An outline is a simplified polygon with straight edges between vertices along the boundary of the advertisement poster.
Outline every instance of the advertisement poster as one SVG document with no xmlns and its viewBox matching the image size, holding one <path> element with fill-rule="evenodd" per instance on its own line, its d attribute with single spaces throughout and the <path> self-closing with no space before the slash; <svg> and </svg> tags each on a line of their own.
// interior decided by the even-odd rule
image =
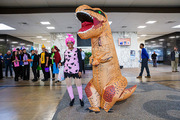
<svg viewBox="0 0 180 120">
<path fill-rule="evenodd" d="M 130 50 L 130 58 L 133 60 L 135 60 L 135 50 Z"/>
<path fill-rule="evenodd" d="M 118 44 L 121 46 L 131 45 L 131 39 L 129 38 L 119 38 L 118 40 Z"/>
</svg>

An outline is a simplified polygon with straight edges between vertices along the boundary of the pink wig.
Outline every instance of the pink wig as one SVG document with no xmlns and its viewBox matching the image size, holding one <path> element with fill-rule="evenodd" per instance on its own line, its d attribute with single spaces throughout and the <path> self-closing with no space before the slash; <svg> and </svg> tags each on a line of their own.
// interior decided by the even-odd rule
<svg viewBox="0 0 180 120">
<path fill-rule="evenodd" d="M 66 43 L 66 47 L 67 45 L 67 44 L 69 41 L 73 42 L 73 46 L 75 43 L 75 39 L 74 39 L 72 34 L 66 34 L 68 35 L 68 39 L 67 37 L 65 41 Z M 71 36 L 72 36 L 72 37 L 71 38 Z"/>
</svg>

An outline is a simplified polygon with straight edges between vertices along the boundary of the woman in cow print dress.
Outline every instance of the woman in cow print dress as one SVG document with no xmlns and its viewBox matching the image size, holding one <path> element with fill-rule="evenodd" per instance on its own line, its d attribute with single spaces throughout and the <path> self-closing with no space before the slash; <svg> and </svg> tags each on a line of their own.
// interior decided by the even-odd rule
<svg viewBox="0 0 180 120">
<path fill-rule="evenodd" d="M 73 90 L 71 82 L 71 79 L 74 78 L 75 80 L 76 86 L 78 91 L 80 103 L 81 106 L 84 106 L 82 90 L 81 76 L 82 72 L 82 62 L 81 53 L 79 49 L 78 48 L 74 48 L 73 46 L 75 42 L 75 41 L 72 35 L 70 34 L 68 34 L 68 38 L 66 38 L 66 41 L 65 41 L 68 48 L 64 53 L 64 75 L 67 87 L 68 92 L 71 100 L 69 105 L 72 106 L 73 106 L 75 98 L 74 97 Z"/>
</svg>

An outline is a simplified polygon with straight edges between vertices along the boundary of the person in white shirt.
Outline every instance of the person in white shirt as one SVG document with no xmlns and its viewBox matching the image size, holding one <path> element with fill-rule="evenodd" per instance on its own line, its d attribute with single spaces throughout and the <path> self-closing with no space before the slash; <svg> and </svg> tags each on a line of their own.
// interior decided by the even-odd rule
<svg viewBox="0 0 180 120">
<path fill-rule="evenodd" d="M 176 47 L 174 47 L 174 51 L 171 52 L 171 60 L 172 72 L 179 72 L 177 68 L 178 67 L 179 59 L 179 55 L 180 55 L 178 51 L 178 48 Z"/>
<path fill-rule="evenodd" d="M 84 63 L 85 57 L 85 52 L 81 50 L 83 49 L 80 48 L 82 59 L 82 70 L 85 75 L 85 68 L 84 64 L 86 63 Z"/>
</svg>

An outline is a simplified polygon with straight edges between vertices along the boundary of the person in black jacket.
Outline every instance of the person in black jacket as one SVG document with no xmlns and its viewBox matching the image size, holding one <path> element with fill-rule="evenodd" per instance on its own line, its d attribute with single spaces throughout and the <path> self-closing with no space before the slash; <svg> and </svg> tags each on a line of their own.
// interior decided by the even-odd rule
<svg viewBox="0 0 180 120">
<path fill-rule="evenodd" d="M 1 52 L 0 55 L 0 79 L 4 78 L 3 77 L 3 69 L 2 71 L 3 65 L 3 57 Z"/>
<path fill-rule="evenodd" d="M 157 67 L 157 59 L 156 61 L 157 54 L 155 52 L 154 50 L 154 52 L 151 56 L 153 63 L 153 67 Z"/>
<path fill-rule="evenodd" d="M 13 69 L 15 74 L 14 80 L 17 81 L 18 81 L 19 73 L 20 64 L 19 63 L 20 61 L 19 56 L 15 48 L 14 47 L 13 53 L 13 57 L 12 55 L 11 60 L 13 65 Z"/>
<path fill-rule="evenodd" d="M 40 72 L 41 71 L 37 70 L 37 77 L 39 80 L 40 76 Z M 37 58 L 40 59 L 40 55 L 38 54 L 38 50 L 35 50 L 35 54 L 39 57 Z M 39 65 L 39 60 L 38 62 L 38 67 Z"/>
<path fill-rule="evenodd" d="M 31 64 L 30 64 L 33 72 L 34 78 L 32 81 L 34 82 L 37 81 L 37 70 L 39 58 L 35 53 L 34 49 L 33 48 L 32 46 L 31 48 L 31 60 L 32 58 Z"/>
<path fill-rule="evenodd" d="M 23 46 L 23 59 L 24 69 L 23 80 L 29 80 L 30 78 L 30 65 L 28 61 L 29 58 L 30 60 L 30 55 L 27 53 L 25 48 Z"/>
<path fill-rule="evenodd" d="M 174 47 L 174 49 L 171 53 L 171 60 L 172 72 L 179 72 L 177 69 L 179 61 L 180 53 L 179 55 L 178 48 L 176 47 Z"/>
</svg>

